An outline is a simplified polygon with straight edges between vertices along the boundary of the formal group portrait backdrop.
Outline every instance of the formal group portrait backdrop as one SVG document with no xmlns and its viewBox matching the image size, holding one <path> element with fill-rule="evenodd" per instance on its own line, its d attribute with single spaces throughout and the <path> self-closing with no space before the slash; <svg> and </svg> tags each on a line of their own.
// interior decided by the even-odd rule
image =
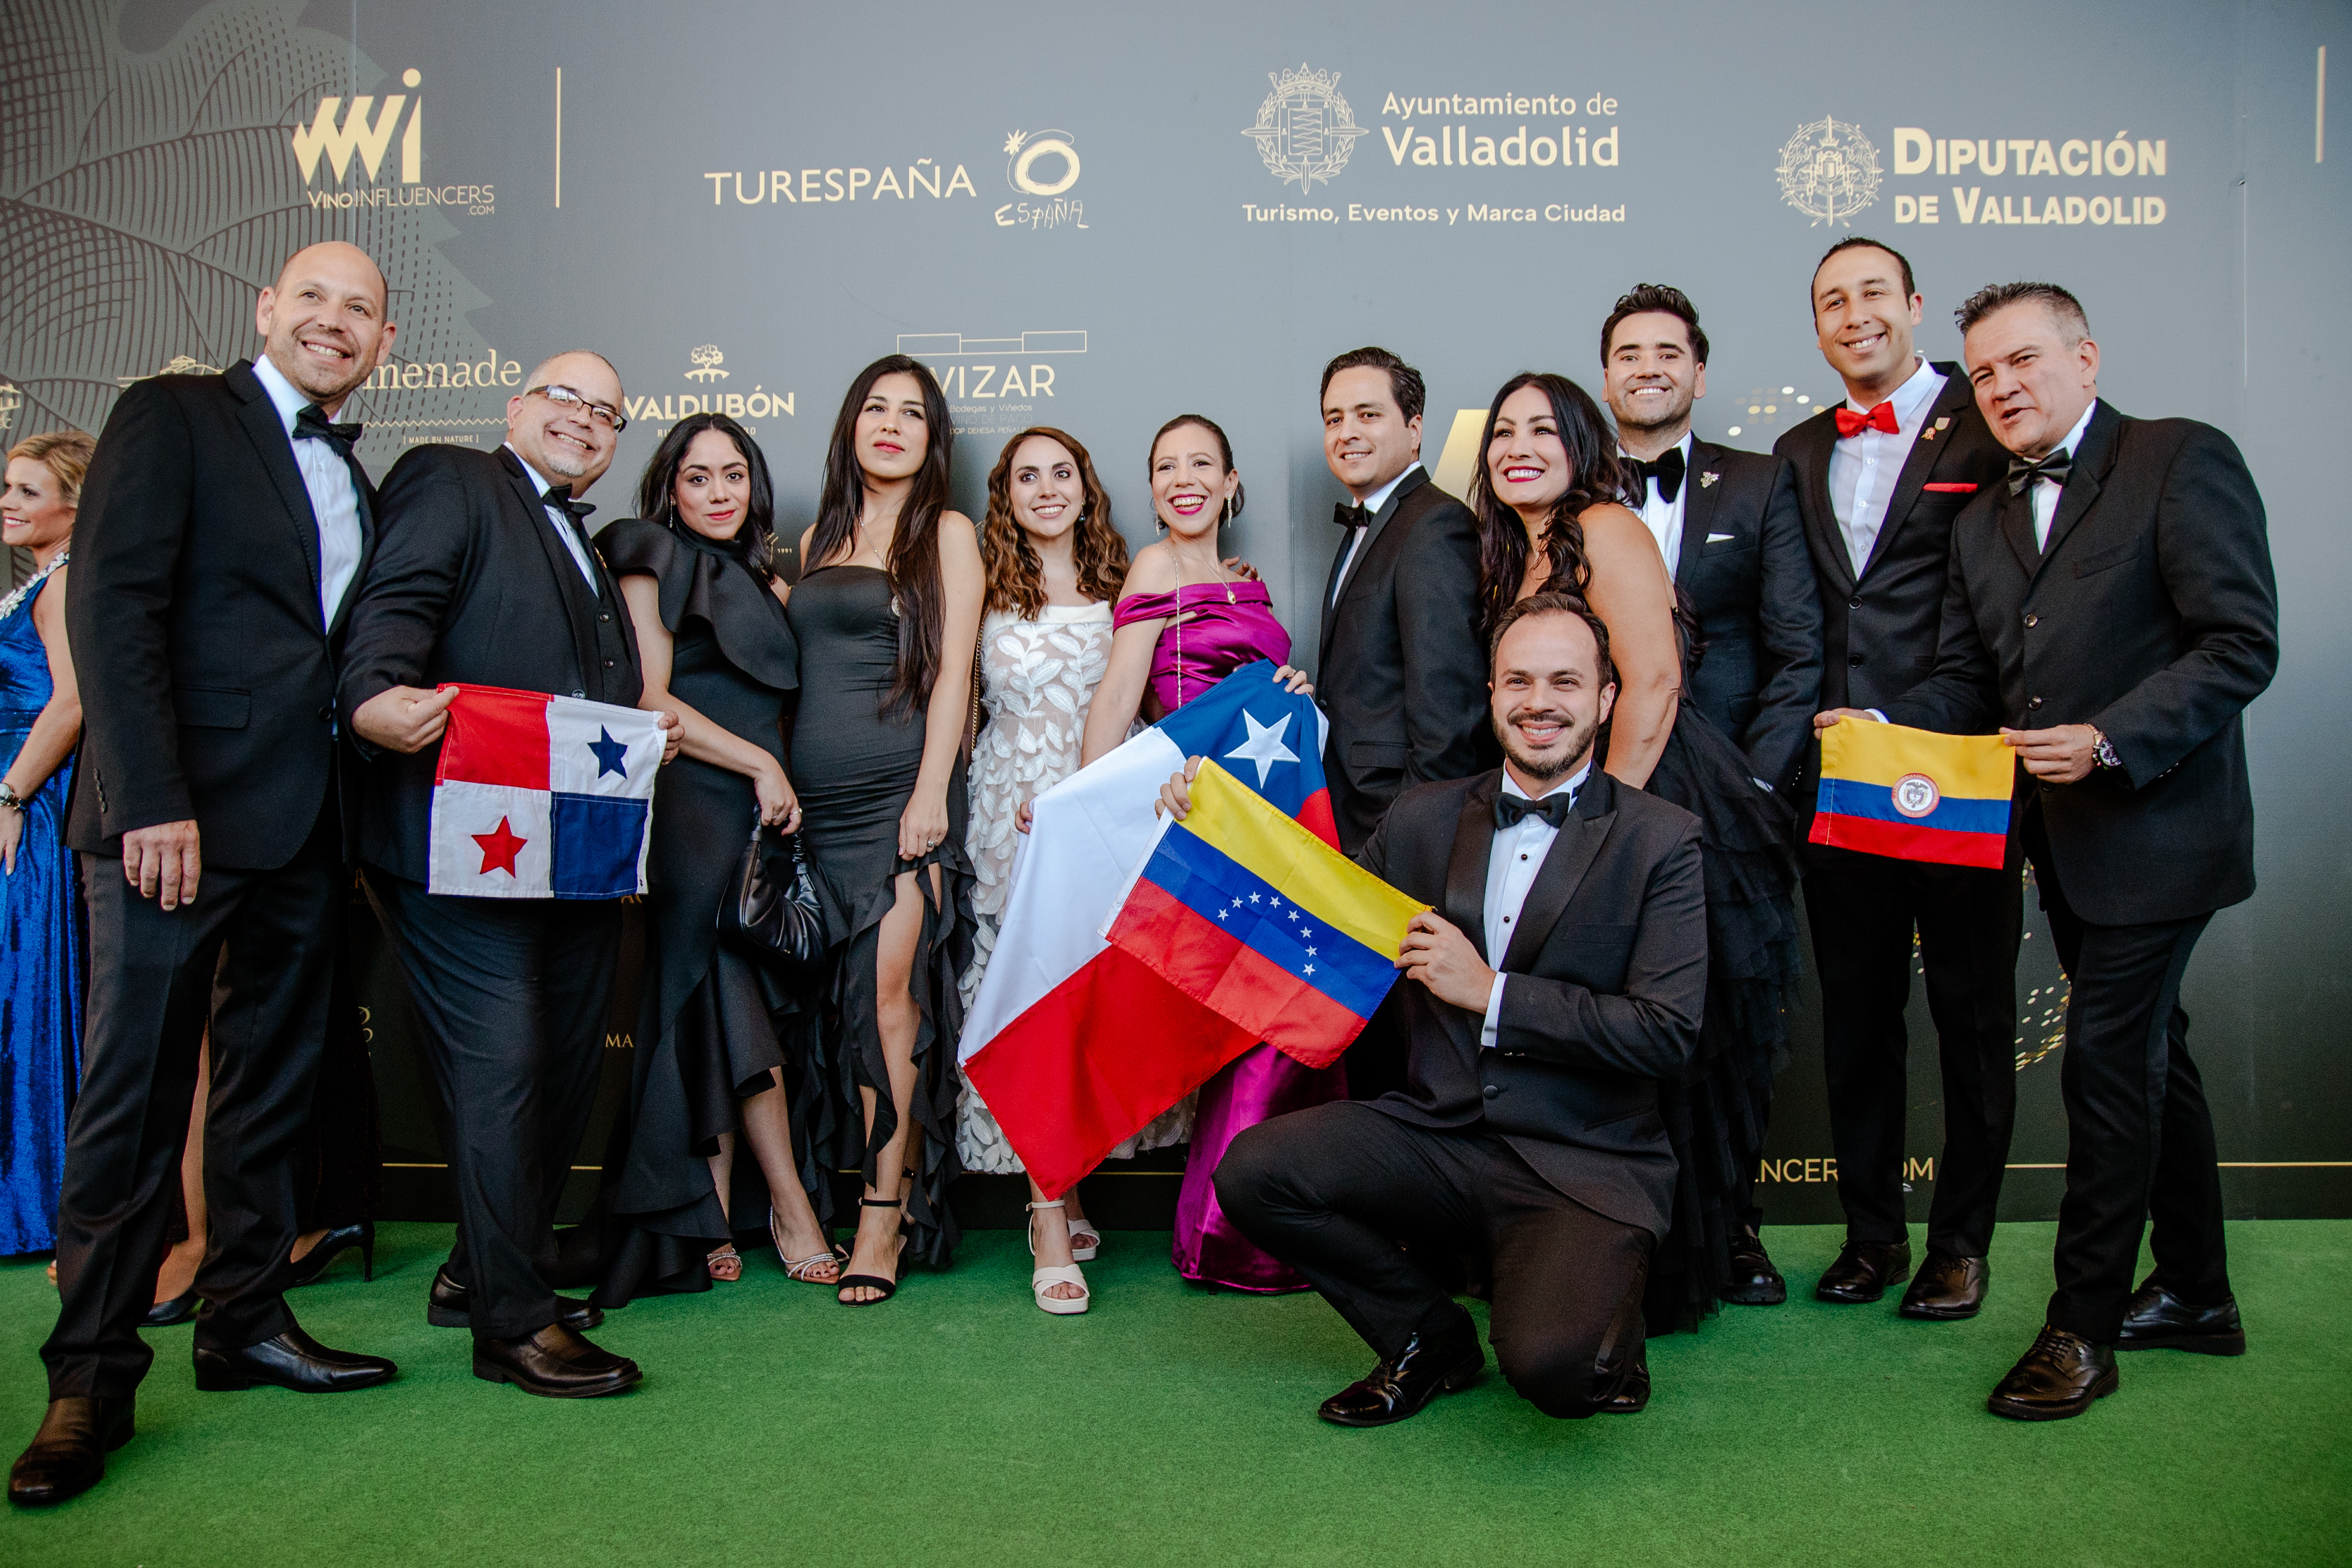
<svg viewBox="0 0 2352 1568">
<path fill-rule="evenodd" d="M 1423 458 L 1446 489 L 1465 492 L 1493 389 L 1524 368 L 1599 383 L 1599 325 L 1619 293 L 1644 279 L 1686 289 L 1713 342 L 1698 434 L 1757 450 L 1843 393 L 1813 342 L 1806 284 L 1825 247 L 1866 233 L 1907 253 L 1927 301 L 1919 345 L 1934 360 L 1958 358 L 1953 307 L 1986 282 L 2047 279 L 2080 296 L 2104 353 L 2100 393 L 2130 415 L 2207 420 L 2239 441 L 2265 498 L 2281 593 L 2284 666 L 2249 716 L 2261 891 L 2214 920 L 2185 985 L 2235 1215 L 2352 1215 L 2346 1008 L 2352 1000 L 2352 732 L 2345 699 L 2352 574 L 2344 472 L 2347 144 L 2326 148 L 2326 46 L 2345 46 L 2352 8 L 2315 0 L 2095 0 L 2089 4 L 1661 0 L 1642 6 L 1260 3 L 832 5 L 741 0 L 663 5 L 580 0 L 10 0 L 0 11 L 0 420 L 8 440 L 66 425 L 97 432 L 121 388 L 142 376 L 219 369 L 258 352 L 253 299 L 294 248 L 331 237 L 362 245 L 387 273 L 396 353 L 343 413 L 368 426 L 358 455 L 379 479 L 409 445 L 499 442 L 506 402 L 542 356 L 593 347 L 620 370 L 630 422 L 590 525 L 629 514 L 635 477 L 671 423 L 699 409 L 740 418 L 773 465 L 783 538 L 813 521 L 827 437 L 845 385 L 871 359 L 901 351 L 937 372 L 956 417 L 956 504 L 976 517 L 1003 438 L 1033 423 L 1066 426 L 1092 449 L 1130 545 L 1152 537 L 1146 445 L 1170 416 L 1205 413 L 1231 433 L 1248 501 L 1225 542 L 1259 570 L 1307 655 L 1336 538 L 1317 405 L 1319 369 L 1337 352 L 1378 342 L 1427 375 Z M 441 1215 L 440 1162 L 400 980 L 361 902 L 353 904 L 354 962 L 382 1100 L 392 1217 Z M 2018 984 L 2021 1111 L 2003 1216 L 2053 1215 L 2066 1149 L 2058 1081 L 2066 984 L 2032 900 Z M 1774 1224 L 1837 1219 L 1814 993 L 1802 997 L 1759 1194 Z M 1932 1026 L 1914 987 L 1910 1169 L 1922 1217 L 1941 1137 Z M 625 974 L 608 1041 L 607 1102 L 625 1096 L 635 984 Z"/>
</svg>

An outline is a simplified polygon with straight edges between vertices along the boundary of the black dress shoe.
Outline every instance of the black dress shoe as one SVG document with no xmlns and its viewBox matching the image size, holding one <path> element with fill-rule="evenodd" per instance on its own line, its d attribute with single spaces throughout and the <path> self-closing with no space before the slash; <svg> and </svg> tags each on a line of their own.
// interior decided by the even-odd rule
<svg viewBox="0 0 2352 1568">
<path fill-rule="evenodd" d="M 469 1289 L 449 1279 L 445 1264 L 435 1275 L 428 1299 L 428 1323 L 435 1327 L 470 1328 Z M 604 1320 L 603 1310 L 592 1302 L 557 1297 L 560 1325 L 576 1335 L 599 1326 Z"/>
<path fill-rule="evenodd" d="M 180 1296 L 153 1303 L 142 1320 L 141 1328 L 151 1329 L 169 1327 L 190 1321 L 195 1317 L 204 1301 L 192 1288 Z"/>
<path fill-rule="evenodd" d="M 2143 1284 L 2128 1302 L 2116 1348 L 2119 1351 L 2171 1348 L 2200 1353 L 2235 1356 L 2245 1352 L 2245 1339 L 2235 1298 L 2226 1298 L 2217 1305 L 2201 1307 L 2188 1303 L 2151 1280 Z"/>
<path fill-rule="evenodd" d="M 391 1381 L 397 1370 L 390 1359 L 333 1350 L 320 1345 L 297 1325 L 258 1344 L 227 1352 L 198 1346 L 192 1353 L 197 1389 L 211 1392 L 245 1390 L 258 1382 L 304 1393 L 335 1393 L 353 1391 Z"/>
<path fill-rule="evenodd" d="M 1741 1226 L 1732 1233 L 1729 1244 L 1729 1274 L 1719 1294 L 1724 1302 L 1745 1305 L 1775 1305 L 1784 1303 L 1788 1296 L 1785 1280 L 1769 1258 L 1754 1226 Z"/>
<path fill-rule="evenodd" d="M 364 1220 L 355 1224 L 330 1229 L 305 1257 L 292 1262 L 289 1287 L 300 1287 L 315 1282 L 335 1258 L 354 1247 L 361 1250 L 364 1280 L 373 1280 L 373 1221 Z"/>
<path fill-rule="evenodd" d="M 1651 1396 L 1652 1385 L 1645 1356 L 1631 1367 L 1617 1393 L 1598 1405 L 1597 1414 L 1637 1414 L 1645 1409 Z"/>
<path fill-rule="evenodd" d="M 2021 1420 L 2054 1420 L 2078 1415 L 2117 1388 L 2118 1377 L 2113 1346 L 2096 1344 L 2071 1332 L 2045 1324 L 2029 1352 L 2003 1378 L 1988 1400 L 1988 1408 L 1996 1415 Z"/>
<path fill-rule="evenodd" d="M 104 1476 L 107 1453 L 124 1445 L 133 1435 L 133 1398 L 71 1397 L 52 1400 L 33 1441 L 13 1464 L 9 1479 L 9 1502 L 21 1507 L 47 1507 L 63 1501 L 94 1486 Z"/>
<path fill-rule="evenodd" d="M 1907 1242 L 1877 1243 L 1849 1240 L 1843 1247 L 1837 1258 L 1819 1279 L 1814 1295 L 1821 1300 L 1841 1304 L 1863 1304 L 1879 1300 L 1888 1287 L 1903 1282 L 1909 1275 L 1910 1253 Z"/>
<path fill-rule="evenodd" d="M 1901 1301 L 1897 1311 L 1906 1318 L 1926 1321 L 1958 1321 L 1975 1316 L 1982 1306 L 1989 1282 L 1987 1259 L 1979 1257 L 1965 1257 L 1930 1249 Z"/>
<path fill-rule="evenodd" d="M 504 1339 L 476 1339 L 472 1369 L 478 1379 L 511 1384 L 534 1395 L 564 1398 L 587 1398 L 620 1393 L 641 1382 L 642 1373 L 635 1362 L 604 1351 L 560 1324 L 551 1324 L 531 1334 Z"/>
<path fill-rule="evenodd" d="M 1426 1342 L 1417 1333 L 1395 1357 L 1382 1361 L 1370 1374 L 1322 1403 L 1317 1414 L 1328 1423 L 1358 1427 L 1376 1426 L 1401 1421 L 1417 1413 L 1439 1393 L 1459 1390 L 1475 1379 L 1484 1367 L 1483 1352 L 1474 1334 L 1438 1342 Z"/>
</svg>

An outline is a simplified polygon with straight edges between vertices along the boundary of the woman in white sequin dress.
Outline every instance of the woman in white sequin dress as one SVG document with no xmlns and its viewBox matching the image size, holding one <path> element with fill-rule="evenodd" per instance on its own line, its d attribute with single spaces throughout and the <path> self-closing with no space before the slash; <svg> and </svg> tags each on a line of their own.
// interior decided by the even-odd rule
<svg viewBox="0 0 2352 1568">
<path fill-rule="evenodd" d="M 968 1009 L 993 949 L 1006 903 L 1018 832 L 1025 830 L 1029 802 L 1077 770 L 1088 704 L 1106 669 L 1112 634 L 1111 604 L 1129 569 L 1127 548 L 1112 523 L 1109 502 L 1083 445 L 1060 429 L 1033 426 L 1010 439 L 991 473 L 981 542 L 988 586 L 978 668 L 984 717 L 971 756 L 968 853 L 976 874 L 974 956 L 960 984 Z M 1069 1278 L 1032 1282 L 1041 1308 L 1059 1314 L 1084 1310 L 1087 1296 L 1074 1264 L 1091 1257 L 1099 1237 L 1086 1221 L 1074 1188 L 1061 1208 L 1032 1210 L 1032 1239 L 1041 1276 L 1067 1269 Z M 962 1085 L 957 1128 L 958 1156 L 966 1173 L 1022 1173 L 1023 1164 L 977 1092 Z M 1189 1131 L 1190 1100 L 1157 1119 L 1111 1157 L 1182 1142 Z"/>
</svg>

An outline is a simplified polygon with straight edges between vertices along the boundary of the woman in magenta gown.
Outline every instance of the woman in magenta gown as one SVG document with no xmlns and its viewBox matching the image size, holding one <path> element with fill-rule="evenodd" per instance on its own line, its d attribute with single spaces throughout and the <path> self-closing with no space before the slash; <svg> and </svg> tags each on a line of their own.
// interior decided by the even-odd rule
<svg viewBox="0 0 2352 1568">
<path fill-rule="evenodd" d="M 1225 434 L 1203 416 L 1182 416 L 1162 427 L 1153 441 L 1150 468 L 1155 514 L 1167 537 L 1138 552 L 1114 609 L 1114 638 L 1107 671 L 1088 712 L 1081 765 L 1122 743 L 1138 716 L 1156 721 L 1246 664 L 1264 658 L 1282 667 L 1276 677 L 1296 691 L 1309 689 L 1302 675 L 1287 667 L 1291 638 L 1273 615 L 1265 585 L 1234 572 L 1218 555 L 1218 529 L 1242 510 L 1243 492 Z M 1222 1215 L 1212 1184 L 1213 1173 L 1234 1135 L 1265 1119 L 1347 1097 L 1343 1067 L 1312 1069 L 1261 1043 L 1220 1070 L 1200 1089 L 1171 1251 L 1178 1271 L 1188 1279 L 1262 1293 L 1305 1289 L 1307 1281 L 1248 1242 Z"/>
</svg>

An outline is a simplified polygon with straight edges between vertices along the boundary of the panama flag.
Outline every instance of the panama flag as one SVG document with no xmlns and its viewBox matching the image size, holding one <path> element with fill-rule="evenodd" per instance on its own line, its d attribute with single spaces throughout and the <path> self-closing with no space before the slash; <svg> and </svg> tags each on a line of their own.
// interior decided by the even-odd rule
<svg viewBox="0 0 2352 1568">
<path fill-rule="evenodd" d="M 1177 985 L 1104 934 L 1165 824 L 1155 813 L 1158 788 L 1193 754 L 1215 759 L 1253 792 L 1336 849 L 1337 835 L 1321 763 L 1327 723 L 1310 698 L 1292 694 L 1275 679 L 1276 665 L 1263 660 L 1248 665 L 1034 801 L 1032 832 L 1020 842 L 1002 929 L 961 1039 L 960 1064 L 1048 1197 L 1060 1195 L 1122 1142 L 1264 1037 Z"/>
<path fill-rule="evenodd" d="M 650 804 L 666 742 L 655 712 L 575 699 L 475 685 L 459 685 L 441 745 L 432 804 L 428 892 L 492 898 L 602 900 L 644 892 Z"/>
<path fill-rule="evenodd" d="M 1999 735 L 1958 736 L 1843 717 L 1821 733 L 1822 765 L 1811 842 L 1898 858 L 1998 869 L 2004 865 L 2016 755 Z"/>
</svg>

